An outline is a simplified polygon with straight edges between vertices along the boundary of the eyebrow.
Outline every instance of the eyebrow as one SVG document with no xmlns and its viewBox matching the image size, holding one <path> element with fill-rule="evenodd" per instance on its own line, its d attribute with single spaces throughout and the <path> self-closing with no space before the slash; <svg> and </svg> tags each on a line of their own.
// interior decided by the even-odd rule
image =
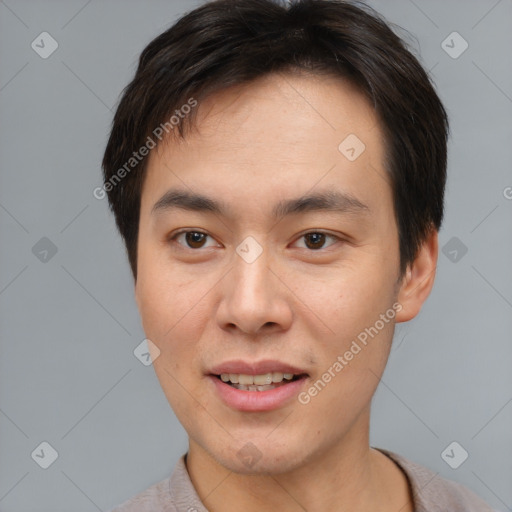
<svg viewBox="0 0 512 512">
<path fill-rule="evenodd" d="M 309 194 L 297 198 L 282 200 L 275 205 L 271 214 L 274 219 L 295 214 L 317 211 L 326 211 L 344 214 L 367 214 L 371 212 L 369 207 L 351 194 L 337 191 L 328 190 Z M 152 209 L 152 214 L 164 213 L 176 208 L 190 211 L 207 212 L 223 216 L 228 215 L 229 209 L 224 202 L 199 194 L 177 189 L 170 189 L 155 203 Z"/>
</svg>

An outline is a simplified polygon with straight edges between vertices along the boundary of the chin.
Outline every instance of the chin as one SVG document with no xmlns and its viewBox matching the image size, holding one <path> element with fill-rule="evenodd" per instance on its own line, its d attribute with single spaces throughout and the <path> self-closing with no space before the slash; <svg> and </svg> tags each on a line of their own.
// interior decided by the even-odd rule
<svg viewBox="0 0 512 512">
<path fill-rule="evenodd" d="M 225 449 L 218 448 L 213 450 L 207 450 L 210 455 L 221 465 L 230 471 L 242 475 L 264 475 L 272 474 L 276 475 L 290 472 L 303 466 L 308 456 L 304 449 L 304 443 L 299 443 L 295 446 L 285 445 L 278 442 L 271 442 L 267 439 L 263 439 L 244 442 L 233 443 Z"/>
<path fill-rule="evenodd" d="M 292 461 L 283 457 L 276 458 L 276 456 L 267 457 L 263 455 L 253 466 L 249 466 L 243 463 L 236 457 L 225 460 L 217 461 L 229 470 L 240 475 L 250 475 L 254 476 L 261 475 L 277 475 L 291 472 L 302 465 L 300 461 Z"/>
</svg>

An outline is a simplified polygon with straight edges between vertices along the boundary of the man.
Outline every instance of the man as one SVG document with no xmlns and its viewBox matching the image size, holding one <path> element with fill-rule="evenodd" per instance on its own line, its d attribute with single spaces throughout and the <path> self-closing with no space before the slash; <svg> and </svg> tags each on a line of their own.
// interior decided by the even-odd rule
<svg viewBox="0 0 512 512">
<path fill-rule="evenodd" d="M 366 5 L 332 0 L 306 0 L 284 5 L 268 0 L 219 0 L 195 9 L 150 43 L 142 53 L 135 78 L 126 89 L 117 110 L 103 161 L 106 192 L 126 247 L 135 282 L 135 295 L 158 378 L 169 403 L 189 435 L 189 447 L 170 477 L 114 509 L 121 512 L 146 510 L 231 512 L 237 510 L 388 512 L 492 510 L 472 492 L 394 453 L 369 446 L 370 405 L 390 353 L 395 323 L 415 318 L 434 285 L 446 174 L 447 115 L 424 69 L 382 19 Z"/>
</svg>

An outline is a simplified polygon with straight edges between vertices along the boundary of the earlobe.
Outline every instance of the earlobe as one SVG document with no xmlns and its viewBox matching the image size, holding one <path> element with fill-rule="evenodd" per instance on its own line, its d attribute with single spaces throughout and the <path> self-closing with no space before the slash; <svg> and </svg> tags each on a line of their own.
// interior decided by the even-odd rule
<svg viewBox="0 0 512 512">
<path fill-rule="evenodd" d="M 397 313 L 396 318 L 397 323 L 409 321 L 417 315 L 430 293 L 434 283 L 436 272 L 438 256 L 438 231 L 433 228 L 427 238 L 422 245 L 414 261 L 408 268 L 400 286 L 397 298 L 402 307 L 401 311 Z"/>
</svg>

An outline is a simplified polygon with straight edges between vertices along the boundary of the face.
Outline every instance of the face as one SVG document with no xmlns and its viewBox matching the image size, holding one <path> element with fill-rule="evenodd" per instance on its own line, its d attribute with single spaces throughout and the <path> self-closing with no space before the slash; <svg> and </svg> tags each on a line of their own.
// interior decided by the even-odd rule
<svg viewBox="0 0 512 512">
<path fill-rule="evenodd" d="M 350 440 L 365 439 L 371 399 L 385 367 L 396 321 L 400 321 L 399 247 L 391 191 L 383 165 L 384 143 L 378 122 L 369 104 L 353 87 L 337 78 L 272 75 L 244 87 L 229 88 L 198 105 L 197 129 L 181 141 L 171 140 L 151 151 L 142 194 L 138 246 L 136 298 L 147 338 L 154 344 L 154 367 L 167 399 L 189 435 L 191 443 L 234 472 L 283 472 L 299 468 Z M 211 201 L 185 200 L 185 195 L 204 195 Z M 324 199 L 297 201 L 300 197 L 324 195 Z"/>
</svg>

